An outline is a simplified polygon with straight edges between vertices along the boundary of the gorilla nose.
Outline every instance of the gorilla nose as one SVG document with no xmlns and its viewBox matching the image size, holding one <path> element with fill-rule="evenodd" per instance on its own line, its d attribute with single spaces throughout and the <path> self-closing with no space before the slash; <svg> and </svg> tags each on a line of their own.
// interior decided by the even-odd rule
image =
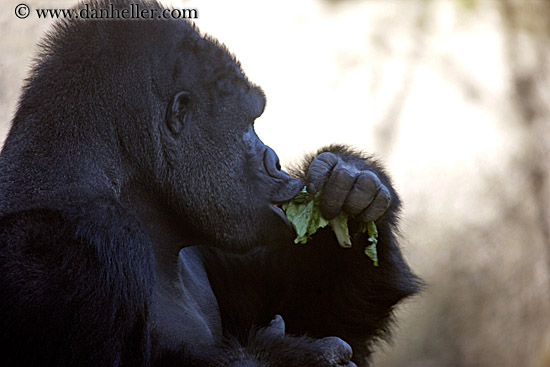
<svg viewBox="0 0 550 367">
<path fill-rule="evenodd" d="M 301 180 L 293 177 L 281 169 L 280 163 L 277 154 L 270 148 L 266 146 L 266 149 L 264 155 L 264 161 L 265 169 L 268 175 L 276 179 L 278 183 L 276 192 L 271 199 L 276 203 L 283 203 L 293 198 L 300 191 L 304 184 Z"/>
<path fill-rule="evenodd" d="M 264 162 L 265 168 L 268 174 L 273 177 L 278 178 L 282 176 L 287 176 L 286 172 L 282 171 L 281 170 L 279 159 L 277 155 L 271 148 L 266 146 L 266 149 L 264 155 Z"/>
</svg>

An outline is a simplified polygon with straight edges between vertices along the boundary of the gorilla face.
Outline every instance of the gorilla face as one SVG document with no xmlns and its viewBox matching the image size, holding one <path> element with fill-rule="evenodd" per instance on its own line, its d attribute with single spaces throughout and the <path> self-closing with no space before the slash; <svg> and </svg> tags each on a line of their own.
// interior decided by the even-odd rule
<svg viewBox="0 0 550 367">
<path fill-rule="evenodd" d="M 292 240 L 295 232 L 278 205 L 294 197 L 303 185 L 301 181 L 291 177 L 281 169 L 277 155 L 259 139 L 254 130 L 254 120 L 263 113 L 266 101 L 262 90 L 249 82 L 242 72 L 238 64 L 225 49 L 210 39 L 200 38 L 193 34 L 177 44 L 184 46 L 179 51 L 172 74 L 174 79 L 175 91 L 168 102 L 165 122 L 161 126 L 163 149 L 166 159 L 166 188 L 183 220 L 211 244 L 238 251 L 247 249 L 252 246 Z"/>
</svg>

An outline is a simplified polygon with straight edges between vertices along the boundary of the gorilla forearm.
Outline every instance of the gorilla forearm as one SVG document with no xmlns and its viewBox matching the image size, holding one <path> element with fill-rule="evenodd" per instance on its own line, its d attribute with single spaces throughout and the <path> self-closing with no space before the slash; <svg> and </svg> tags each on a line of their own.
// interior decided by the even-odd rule
<svg viewBox="0 0 550 367">
<path fill-rule="evenodd" d="M 366 243 L 366 238 L 361 238 L 361 243 L 354 242 L 352 249 L 344 249 L 339 247 L 330 229 L 324 229 L 317 234 L 310 243 L 283 250 L 278 259 L 279 267 L 284 263 L 285 286 L 279 294 L 273 313 L 280 313 L 287 323 L 287 331 L 293 334 L 307 333 L 317 337 L 336 335 L 349 342 L 357 353 L 356 345 L 381 335 L 385 332 L 394 305 L 404 298 L 416 292 L 418 284 L 401 255 L 390 227 L 386 223 L 378 222 L 379 235 L 378 252 L 380 267 L 374 267 L 372 261 L 362 252 Z"/>
<path fill-rule="evenodd" d="M 362 350 L 365 342 L 383 334 L 387 329 L 393 307 L 402 299 L 418 291 L 419 281 L 410 270 L 403 258 L 396 240 L 397 222 L 400 205 L 400 200 L 392 185 L 389 177 L 375 160 L 360 155 L 343 146 L 330 146 L 307 158 L 295 175 L 305 181 L 310 163 L 321 152 L 331 152 L 348 164 L 358 169 L 372 171 L 390 191 L 391 201 L 387 210 L 376 222 L 379 234 L 378 245 L 379 267 L 374 267 L 372 261 L 364 253 L 364 247 L 368 243 L 366 235 L 360 234 L 355 238 L 352 249 L 344 249 L 338 246 L 334 233 L 329 229 L 321 229 L 307 245 L 291 245 L 274 248 L 257 249 L 245 256 L 228 255 L 216 250 L 209 250 L 217 256 L 206 256 L 207 268 L 217 269 L 211 272 L 211 282 L 219 302 L 224 326 L 231 332 L 242 329 L 243 322 L 252 325 L 264 325 L 276 314 L 281 314 L 287 325 L 287 332 L 296 335 L 308 334 L 317 337 L 336 335 L 351 343 L 356 354 L 369 354 L 368 350 Z M 350 219 L 350 234 L 356 233 L 358 223 Z M 227 271 L 219 272 L 220 267 L 226 267 Z M 243 300 L 237 303 L 236 298 Z"/>
<path fill-rule="evenodd" d="M 377 249 L 380 264 L 377 268 L 364 253 L 364 248 L 368 243 L 366 234 L 359 234 L 351 249 L 344 249 L 338 246 L 333 232 L 329 229 L 320 230 L 308 244 L 284 248 L 278 253 L 277 266 L 284 264 L 286 271 L 278 271 L 286 275 L 285 279 L 286 285 L 281 293 L 274 311 L 281 314 L 287 323 L 288 331 L 296 334 L 307 333 L 314 336 L 336 335 L 351 343 L 357 353 L 356 343 L 362 343 L 385 332 L 394 305 L 404 298 L 418 292 L 419 281 L 404 261 L 396 239 L 397 224 L 400 207 L 399 197 L 392 185 L 390 179 L 379 163 L 369 157 L 363 157 L 346 147 L 335 145 L 322 149 L 315 155 L 308 157 L 301 166 L 301 170 L 293 172 L 296 176 L 305 180 L 309 166 L 314 158 L 323 152 L 331 152 L 347 163 L 359 169 L 372 171 L 390 191 L 391 201 L 388 209 L 376 222 L 379 234 Z M 357 222 L 350 220 L 350 235 L 357 232 Z"/>
</svg>

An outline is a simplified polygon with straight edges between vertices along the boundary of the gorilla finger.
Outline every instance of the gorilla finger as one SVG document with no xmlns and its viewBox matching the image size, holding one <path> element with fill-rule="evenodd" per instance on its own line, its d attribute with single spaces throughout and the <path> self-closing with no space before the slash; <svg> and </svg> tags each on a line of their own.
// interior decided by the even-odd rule
<svg viewBox="0 0 550 367">
<path fill-rule="evenodd" d="M 274 318 L 266 328 L 260 330 L 258 333 L 263 335 L 267 335 L 271 337 L 275 337 L 275 338 L 284 336 L 285 332 L 285 324 L 282 317 L 280 315 L 276 315 Z"/>
<path fill-rule="evenodd" d="M 369 222 L 377 220 L 386 212 L 390 205 L 391 201 L 391 195 L 389 191 L 386 186 L 382 185 L 374 200 L 363 213 L 359 216 L 359 220 Z"/>
<path fill-rule="evenodd" d="M 275 315 L 274 319 L 271 321 L 268 327 L 272 332 L 280 335 L 284 335 L 285 331 L 285 324 L 283 318 L 279 315 Z"/>
<path fill-rule="evenodd" d="M 342 210 L 345 200 L 353 186 L 356 179 L 356 174 L 348 169 L 340 165 L 334 168 L 328 180 L 325 184 L 321 196 L 320 210 L 323 216 L 329 220 L 337 216 Z"/>
<path fill-rule="evenodd" d="M 306 184 L 307 190 L 310 194 L 314 194 L 322 189 L 326 181 L 334 167 L 336 166 L 339 160 L 337 156 L 329 152 L 323 152 L 317 156 L 309 166 L 306 178 Z"/>
<path fill-rule="evenodd" d="M 325 353 L 325 358 L 331 365 L 344 366 L 348 366 L 353 355 L 353 351 L 351 347 L 348 343 L 341 339 L 337 337 L 326 337 L 320 340 L 320 341 L 324 347 Z"/>
<path fill-rule="evenodd" d="M 357 178 L 344 203 L 343 210 L 350 215 L 358 215 L 369 206 L 374 199 L 377 192 L 381 184 L 377 176 L 373 172 L 367 171 L 363 171 Z"/>
</svg>

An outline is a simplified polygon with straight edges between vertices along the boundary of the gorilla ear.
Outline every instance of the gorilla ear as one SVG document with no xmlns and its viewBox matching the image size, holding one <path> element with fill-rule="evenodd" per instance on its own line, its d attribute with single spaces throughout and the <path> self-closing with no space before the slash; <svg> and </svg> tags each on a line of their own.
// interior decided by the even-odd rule
<svg viewBox="0 0 550 367">
<path fill-rule="evenodd" d="M 189 113 L 190 94 L 185 91 L 179 91 L 173 98 L 169 106 L 167 111 L 166 122 L 168 127 L 172 134 L 176 136 L 180 134 L 181 130 L 186 119 Z"/>
</svg>

